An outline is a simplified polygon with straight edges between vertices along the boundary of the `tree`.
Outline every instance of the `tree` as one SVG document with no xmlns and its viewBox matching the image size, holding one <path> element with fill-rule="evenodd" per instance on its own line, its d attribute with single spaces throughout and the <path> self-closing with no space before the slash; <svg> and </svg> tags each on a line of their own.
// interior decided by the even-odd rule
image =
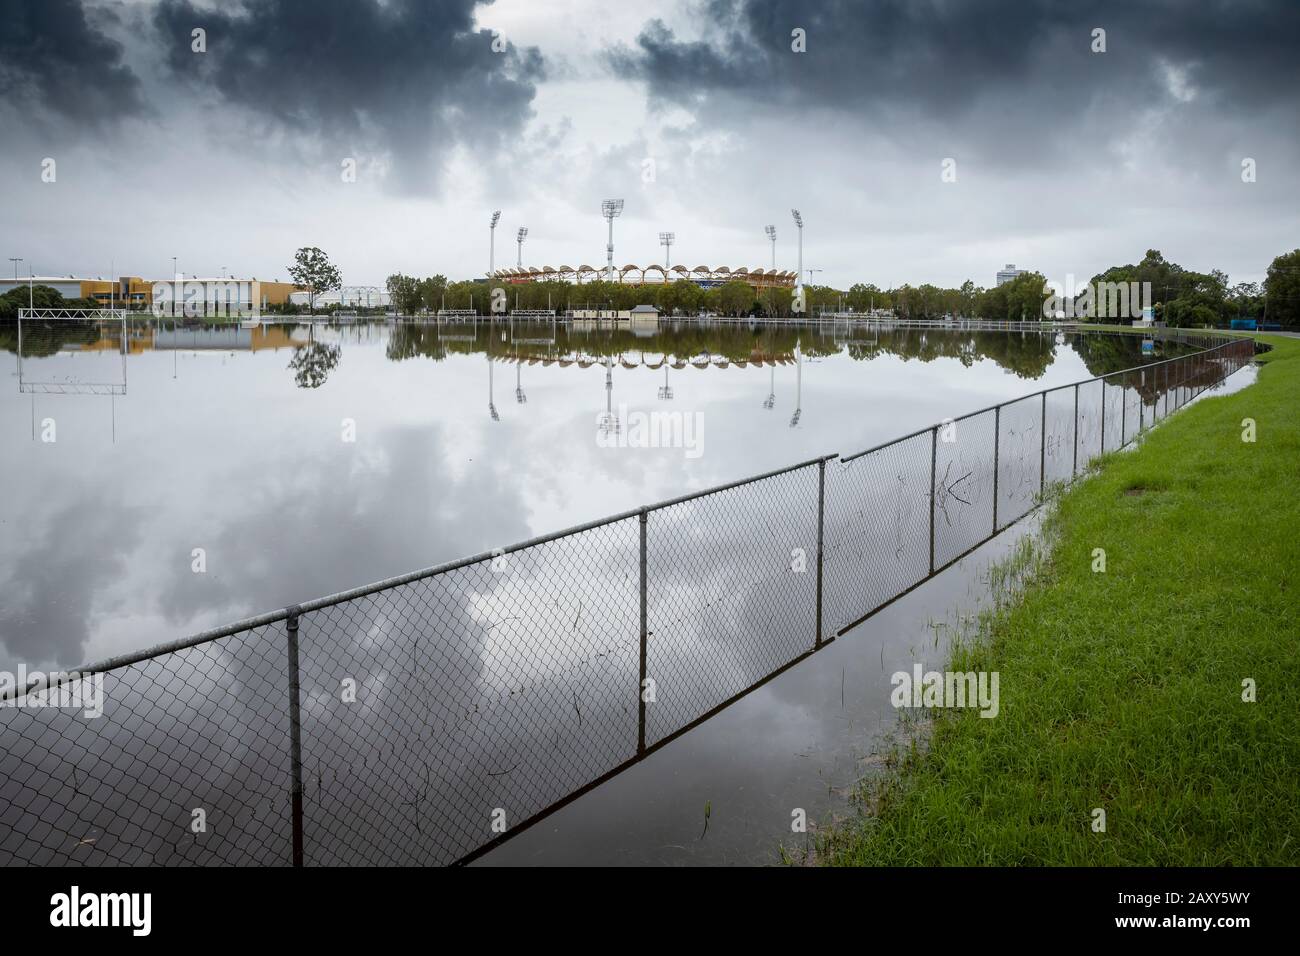
<svg viewBox="0 0 1300 956">
<path fill-rule="evenodd" d="M 1277 256 L 1269 266 L 1264 284 L 1264 303 L 1265 317 L 1269 323 L 1277 323 L 1290 329 L 1300 325 L 1300 248 L 1291 252 Z"/>
<path fill-rule="evenodd" d="M 751 311 L 755 303 L 754 289 L 746 282 L 741 280 L 730 280 L 721 287 L 719 295 L 719 304 L 721 311 L 732 316 L 739 316 Z"/>
<path fill-rule="evenodd" d="M 102 307 L 100 303 L 91 298 L 79 299 L 65 299 L 59 291 L 48 285 L 35 284 L 30 289 L 26 286 L 18 286 L 0 296 L 0 319 L 10 320 L 17 319 L 20 309 L 26 309 L 30 306 L 37 309 L 97 309 Z"/>
<path fill-rule="evenodd" d="M 296 251 L 294 264 L 289 267 L 288 272 L 295 284 L 307 291 L 310 309 L 314 312 L 315 297 L 324 292 L 333 291 L 341 288 L 341 277 L 338 269 L 329 260 L 327 255 L 317 247 L 302 247 Z"/>
<path fill-rule="evenodd" d="M 418 281 L 413 277 L 398 273 L 389 276 L 386 281 L 386 289 L 398 314 L 412 314 L 419 309 L 423 301 Z"/>
<path fill-rule="evenodd" d="M 418 295 L 426 310 L 435 312 L 442 307 L 442 300 L 448 285 L 446 276 L 439 274 L 422 280 L 418 283 Z"/>
</svg>

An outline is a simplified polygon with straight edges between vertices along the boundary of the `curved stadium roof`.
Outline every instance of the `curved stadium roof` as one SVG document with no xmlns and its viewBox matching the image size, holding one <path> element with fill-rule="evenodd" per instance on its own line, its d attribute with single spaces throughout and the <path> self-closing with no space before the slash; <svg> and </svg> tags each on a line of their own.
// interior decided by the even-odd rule
<svg viewBox="0 0 1300 956">
<path fill-rule="evenodd" d="M 671 272 L 673 279 L 722 282 L 740 279 L 758 287 L 794 287 L 797 273 L 790 270 L 719 266 L 696 265 L 692 269 L 679 264 L 670 266 L 653 263 L 644 266 L 629 264 L 614 269 L 617 282 L 633 284 L 656 283 L 667 281 Z M 496 270 L 493 277 L 505 281 L 519 281 L 554 280 L 577 282 L 598 280 L 606 270 L 582 264 L 576 268 L 562 263 L 559 267 L 509 267 Z"/>
</svg>

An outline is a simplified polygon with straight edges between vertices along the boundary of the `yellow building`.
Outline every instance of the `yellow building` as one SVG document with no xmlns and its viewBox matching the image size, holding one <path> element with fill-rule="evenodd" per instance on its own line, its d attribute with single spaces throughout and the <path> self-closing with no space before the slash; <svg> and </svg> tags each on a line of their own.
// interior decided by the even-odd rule
<svg viewBox="0 0 1300 956">
<path fill-rule="evenodd" d="M 175 313 L 199 316 L 260 311 L 272 306 L 283 306 L 298 288 L 294 283 L 232 277 L 172 279 L 147 279 L 136 276 L 125 276 L 117 279 L 85 278 L 70 276 L 35 276 L 0 280 L 0 294 L 30 285 L 52 287 L 66 299 L 92 299 L 104 308 L 122 308 L 140 311 L 152 310 L 156 296 L 168 315 L 172 313 L 171 303 L 175 303 Z"/>
</svg>

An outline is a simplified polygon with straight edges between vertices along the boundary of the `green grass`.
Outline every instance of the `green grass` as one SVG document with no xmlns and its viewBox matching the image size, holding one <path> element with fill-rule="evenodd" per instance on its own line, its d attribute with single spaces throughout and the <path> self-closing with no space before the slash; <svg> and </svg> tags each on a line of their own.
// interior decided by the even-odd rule
<svg viewBox="0 0 1300 956">
<path fill-rule="evenodd" d="M 1106 456 L 1096 474 L 1061 495 L 1046 525 L 1050 549 L 1024 593 L 984 622 L 982 638 L 953 652 L 952 669 L 1000 671 L 1001 710 L 995 719 L 981 719 L 972 711 L 940 711 L 927 746 L 901 753 L 899 769 L 863 786 L 864 813 L 822 836 L 817 855 L 823 863 L 856 865 L 1297 865 L 1300 855 L 1300 340 L 1260 335 L 1274 347 L 1256 384 L 1234 395 L 1204 399 L 1155 428 L 1130 452 Z M 1243 418 L 1257 422 L 1257 442 L 1242 442 Z M 1094 548 L 1106 549 L 1106 573 L 1092 572 Z M 1092 832 L 1093 808 L 1106 810 L 1106 832 Z M 1244 678 L 1256 681 L 1257 702 L 1242 702 Z"/>
</svg>

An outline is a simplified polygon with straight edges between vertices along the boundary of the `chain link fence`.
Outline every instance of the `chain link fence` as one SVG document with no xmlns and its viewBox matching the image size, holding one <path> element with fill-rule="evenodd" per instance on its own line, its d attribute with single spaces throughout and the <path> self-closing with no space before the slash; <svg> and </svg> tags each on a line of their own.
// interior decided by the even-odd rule
<svg viewBox="0 0 1300 956">
<path fill-rule="evenodd" d="M 1194 341 L 1203 351 L 1024 397 L 954 419 L 849 457 L 830 456 L 254 618 L 163 646 L 43 678 L 0 698 L 0 864 L 419 865 L 468 862 L 631 765 L 795 664 L 962 557 L 1035 508 L 1049 484 L 1068 481 L 1252 359 L 1253 341 Z M 59 692 L 102 680 L 103 715 L 40 704 Z"/>
</svg>

